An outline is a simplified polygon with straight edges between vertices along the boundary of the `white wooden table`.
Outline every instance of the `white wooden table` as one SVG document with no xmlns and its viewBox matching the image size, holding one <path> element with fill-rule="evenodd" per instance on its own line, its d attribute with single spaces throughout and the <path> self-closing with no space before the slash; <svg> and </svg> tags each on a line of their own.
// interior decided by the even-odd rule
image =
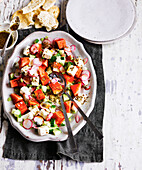
<svg viewBox="0 0 142 170">
<path fill-rule="evenodd" d="M 5 136 L 7 128 L 7 123 L 4 121 L 2 133 L 0 135 L 0 170 L 39 170 L 49 169 L 52 170 L 76 170 L 74 169 L 83 170 L 142 170 L 142 104 L 142 0 L 133 0 L 136 6 L 137 10 L 137 22 L 133 31 L 126 37 L 114 43 L 107 45 L 103 45 L 103 61 L 105 78 L 106 88 L 106 98 L 104 122 L 103 130 L 104 134 L 104 161 L 101 163 L 80 163 L 73 161 L 62 160 L 60 161 L 20 161 L 5 159 L 2 158 L 2 148 L 5 140 Z M 22 7 L 26 2 L 23 0 L 4 0 L 0 5 L 0 22 L 7 21 L 10 13 Z"/>
</svg>

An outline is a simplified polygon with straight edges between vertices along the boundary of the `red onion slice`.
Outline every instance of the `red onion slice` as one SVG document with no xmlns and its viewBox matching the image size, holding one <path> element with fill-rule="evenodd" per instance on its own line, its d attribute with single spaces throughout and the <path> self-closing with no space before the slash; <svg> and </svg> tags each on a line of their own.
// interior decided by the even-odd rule
<svg viewBox="0 0 142 170">
<path fill-rule="evenodd" d="M 30 48 L 31 55 L 32 54 L 34 54 L 38 52 L 38 49 L 36 45 L 34 43 Z"/>
<path fill-rule="evenodd" d="M 86 64 L 88 62 L 88 58 L 84 58 L 86 59 L 83 59 L 84 64 Z"/>
<path fill-rule="evenodd" d="M 86 70 L 83 70 L 82 73 L 83 76 L 84 74 L 88 75 L 88 77 L 89 79 L 91 75 L 90 71 Z"/>
<path fill-rule="evenodd" d="M 83 81 L 85 81 L 89 79 L 89 78 L 87 74 L 81 74 L 83 75 L 79 78 Z"/>
<path fill-rule="evenodd" d="M 34 59 L 33 60 L 33 64 L 39 67 L 40 65 L 41 67 L 42 63 L 39 59 L 40 58 L 36 58 Z"/>
<path fill-rule="evenodd" d="M 51 117 L 52 119 L 53 113 L 49 113 L 46 118 L 46 121 L 50 121 Z"/>
<path fill-rule="evenodd" d="M 72 52 L 74 52 L 76 50 L 76 46 L 75 45 L 71 45 L 70 47 Z"/>
<path fill-rule="evenodd" d="M 78 115 L 76 115 L 75 118 L 76 123 L 78 123 L 80 120 L 80 116 Z"/>
<path fill-rule="evenodd" d="M 33 67 L 28 70 L 30 76 L 35 77 L 39 76 L 38 75 L 38 71 L 37 73 L 38 67 L 34 65 Z"/>
<path fill-rule="evenodd" d="M 83 88 L 86 90 L 88 90 L 92 87 L 90 86 L 88 87 Z"/>
</svg>

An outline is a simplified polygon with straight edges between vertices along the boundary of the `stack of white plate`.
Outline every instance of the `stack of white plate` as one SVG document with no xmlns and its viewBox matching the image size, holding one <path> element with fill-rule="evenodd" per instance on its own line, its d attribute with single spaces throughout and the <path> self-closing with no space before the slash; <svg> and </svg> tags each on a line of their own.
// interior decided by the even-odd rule
<svg viewBox="0 0 142 170">
<path fill-rule="evenodd" d="M 68 5 L 67 3 L 66 15 L 68 23 L 72 30 L 80 36 L 92 43 L 103 44 L 112 42 L 121 38 L 128 34 L 133 28 L 135 24 L 136 18 L 136 10 L 134 5 L 131 0 L 69 0 Z"/>
</svg>

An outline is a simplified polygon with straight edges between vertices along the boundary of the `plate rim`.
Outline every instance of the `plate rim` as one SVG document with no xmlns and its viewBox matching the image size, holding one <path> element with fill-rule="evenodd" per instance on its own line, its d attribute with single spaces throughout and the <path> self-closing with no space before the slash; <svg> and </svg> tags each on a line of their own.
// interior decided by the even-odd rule
<svg viewBox="0 0 142 170">
<path fill-rule="evenodd" d="M 137 19 L 137 11 L 135 6 L 132 0 L 129 0 L 133 7 L 134 11 L 134 19 L 132 24 L 128 29 L 126 32 L 119 36 L 119 37 L 108 40 L 101 41 L 89 39 L 84 37 L 76 32 L 75 32 L 74 28 L 73 30 L 68 20 L 68 17 L 67 12 L 69 7 L 68 7 L 70 2 L 72 1 L 70 0 L 69 0 L 67 4 L 66 11 L 66 18 L 69 25 L 72 30 L 78 35 L 87 41 L 94 44 L 108 44 L 118 40 L 124 37 L 130 33 L 133 29 L 136 23 Z"/>
<path fill-rule="evenodd" d="M 94 96 L 93 94 L 91 99 L 92 103 L 86 114 L 87 116 L 88 117 L 92 111 L 95 105 L 96 93 L 97 87 L 96 73 L 95 71 L 91 57 L 86 51 L 82 43 L 77 40 L 71 35 L 68 33 L 64 31 L 54 31 L 47 33 L 49 32 L 40 31 L 36 31 L 30 34 L 26 37 L 18 44 L 15 47 L 10 57 L 7 61 L 3 75 L 2 84 L 2 97 L 4 112 L 8 118 L 11 124 L 22 136 L 28 140 L 35 142 L 52 141 L 63 141 L 67 139 L 68 135 L 64 135 L 64 138 L 61 139 L 57 138 L 55 140 L 45 139 L 47 136 L 48 135 L 43 136 L 43 139 L 42 136 L 37 136 L 38 139 L 32 139 L 32 137 L 27 136 L 24 132 L 19 129 L 16 124 L 18 123 L 11 114 L 6 111 L 6 107 L 4 101 L 4 88 L 6 81 L 7 71 L 9 62 L 12 60 L 18 48 L 23 42 L 24 41 L 30 37 L 36 34 L 45 34 L 49 36 L 50 34 L 59 33 L 64 34 L 75 41 L 79 46 L 85 55 L 86 56 L 88 57 L 89 63 L 91 70 L 93 79 L 94 87 L 92 90 L 92 93 L 95 94 Z M 84 119 L 77 127 L 73 132 L 73 136 L 74 135 L 79 132 L 79 131 L 86 123 L 86 121 Z"/>
</svg>

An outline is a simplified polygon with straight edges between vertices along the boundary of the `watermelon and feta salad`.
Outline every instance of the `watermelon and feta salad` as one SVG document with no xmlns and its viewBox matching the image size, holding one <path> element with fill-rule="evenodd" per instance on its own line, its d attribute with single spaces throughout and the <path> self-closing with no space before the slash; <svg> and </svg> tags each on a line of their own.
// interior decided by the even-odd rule
<svg viewBox="0 0 142 170">
<path fill-rule="evenodd" d="M 38 135 L 45 135 L 49 134 L 58 135 L 63 132 L 60 129 L 61 126 L 65 126 L 65 122 L 60 101 L 59 95 L 63 90 L 65 88 L 63 84 L 60 83 L 59 78 L 51 76 L 53 72 L 62 73 L 66 81 L 66 92 L 79 102 L 80 104 L 84 104 L 88 97 L 85 93 L 81 93 L 81 89 L 89 90 L 91 86 L 89 84 L 91 75 L 89 70 L 87 69 L 86 64 L 88 60 L 87 58 L 83 59 L 79 56 L 74 56 L 73 54 L 77 47 L 74 45 L 69 46 L 64 38 L 57 38 L 51 41 L 49 37 L 45 37 L 40 39 L 36 39 L 31 46 L 27 46 L 23 51 L 23 55 L 19 57 L 19 61 L 14 64 L 13 71 L 9 75 L 11 88 L 14 88 L 14 93 L 12 93 L 8 99 L 9 102 L 11 99 L 16 108 L 12 108 L 11 113 L 14 117 L 20 124 L 24 128 L 28 130 L 32 128 L 36 130 Z M 71 121 L 74 116 L 77 124 L 81 118 L 76 114 L 77 110 L 66 94 L 63 94 L 64 103 L 65 107 L 69 120 Z"/>
</svg>

